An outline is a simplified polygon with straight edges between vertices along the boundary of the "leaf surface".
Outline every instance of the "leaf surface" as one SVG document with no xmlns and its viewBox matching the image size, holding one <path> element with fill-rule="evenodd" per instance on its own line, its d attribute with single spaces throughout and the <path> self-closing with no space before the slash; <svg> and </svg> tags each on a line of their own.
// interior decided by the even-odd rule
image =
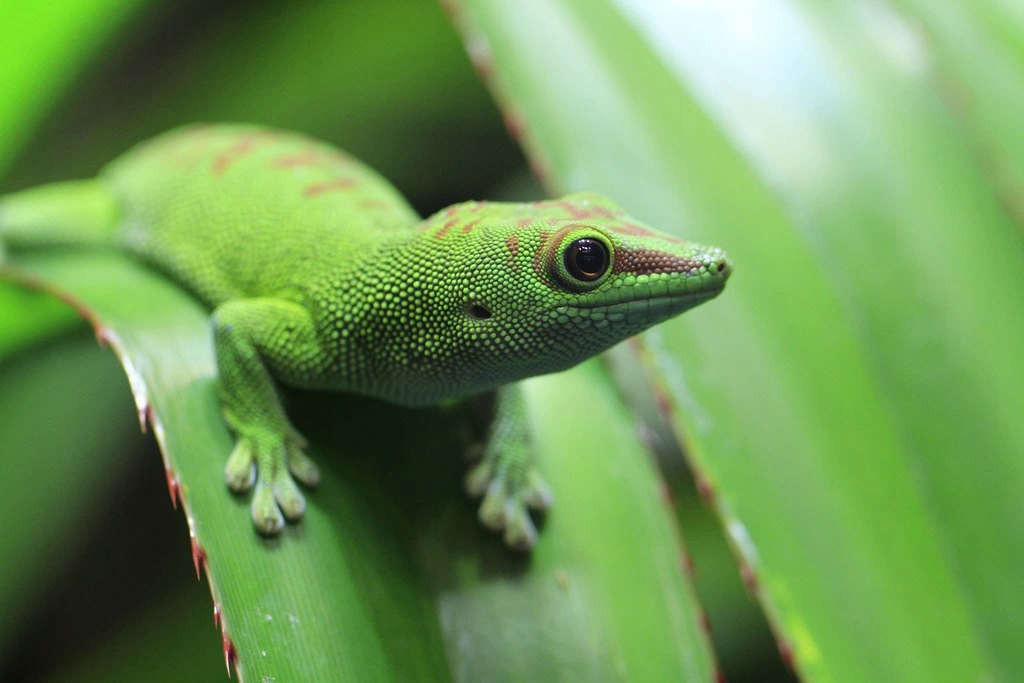
<svg viewBox="0 0 1024 683">
<path fill-rule="evenodd" d="M 490 83 L 542 176 L 556 192 L 587 188 L 611 195 L 633 215 L 680 236 L 724 246 L 737 267 L 724 296 L 649 335 L 650 359 L 707 494 L 713 498 L 751 586 L 763 601 L 784 651 L 809 680 L 949 680 L 1020 677 L 1024 664 L 1016 639 L 1024 588 L 1015 567 L 1024 550 L 1021 500 L 1024 495 L 1023 422 L 1024 245 L 928 77 L 894 32 L 907 29 L 885 3 L 695 3 L 535 0 L 510 6 L 491 0 L 465 0 L 455 11 L 471 56 Z"/>
</svg>

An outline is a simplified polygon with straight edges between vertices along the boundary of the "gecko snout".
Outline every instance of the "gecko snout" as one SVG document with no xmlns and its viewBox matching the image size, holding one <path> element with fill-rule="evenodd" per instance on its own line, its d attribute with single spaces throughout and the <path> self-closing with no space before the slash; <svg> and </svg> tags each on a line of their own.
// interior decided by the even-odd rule
<svg viewBox="0 0 1024 683">
<path fill-rule="evenodd" d="M 723 286 L 733 271 L 733 266 L 731 261 L 725 253 L 719 249 L 712 249 L 705 252 L 701 260 L 703 265 L 712 277 L 712 281 L 715 286 Z"/>
</svg>

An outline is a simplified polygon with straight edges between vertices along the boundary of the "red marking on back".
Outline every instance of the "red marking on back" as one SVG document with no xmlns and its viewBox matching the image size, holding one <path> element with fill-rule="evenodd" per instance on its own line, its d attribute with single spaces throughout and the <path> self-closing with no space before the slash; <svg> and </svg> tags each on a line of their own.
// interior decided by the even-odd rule
<svg viewBox="0 0 1024 683">
<path fill-rule="evenodd" d="M 359 201 L 358 206 L 363 209 L 379 211 L 389 210 L 393 207 L 386 202 L 374 199 L 368 199 Z"/>
<path fill-rule="evenodd" d="M 312 184 L 305 188 L 304 193 L 305 197 L 311 197 L 330 192 L 338 191 L 342 191 L 350 189 L 358 184 L 353 178 L 340 178 L 329 181 Z"/>
<path fill-rule="evenodd" d="M 222 644 L 228 676 L 231 677 L 232 664 L 234 663 L 237 669 L 237 652 L 232 641 L 225 631 L 222 629 Z"/>
<path fill-rule="evenodd" d="M 278 156 L 272 160 L 272 166 L 276 168 L 295 168 L 305 166 L 325 168 L 343 168 L 352 165 L 352 160 L 340 152 L 315 148 L 308 148 L 298 153 L 291 153 Z"/>
<path fill-rule="evenodd" d="M 196 573 L 198 579 L 201 577 L 200 572 L 200 566 L 202 566 L 205 571 L 207 559 L 205 551 L 199 544 L 194 535 L 190 535 L 190 541 L 191 545 L 192 557 Z"/>
<path fill-rule="evenodd" d="M 179 496 L 181 491 L 179 481 L 172 471 L 169 466 L 165 468 L 165 474 L 173 509 L 177 509 Z"/>
<path fill-rule="evenodd" d="M 316 165 L 320 162 L 320 156 L 313 150 L 307 150 L 298 154 L 288 154 L 277 157 L 272 160 L 272 166 L 278 168 L 293 168 L 301 166 Z"/>
<path fill-rule="evenodd" d="M 714 671 L 715 679 L 716 683 L 728 683 L 726 677 L 722 671 L 716 667 Z"/>
<path fill-rule="evenodd" d="M 458 220 L 454 218 L 452 218 L 445 223 L 434 235 L 434 239 L 441 239 L 457 224 Z"/>
<path fill-rule="evenodd" d="M 464 234 L 469 234 L 481 221 L 481 219 L 476 219 L 464 225 L 461 231 L 463 235 Z"/>
<path fill-rule="evenodd" d="M 213 171 L 215 175 L 222 175 L 232 165 L 239 159 L 251 152 L 258 144 L 260 137 L 252 133 L 241 135 L 238 140 L 215 158 L 213 164 Z"/>
<path fill-rule="evenodd" d="M 533 218 L 520 218 L 516 223 L 516 228 L 525 228 L 531 225 L 535 222 Z"/>
</svg>

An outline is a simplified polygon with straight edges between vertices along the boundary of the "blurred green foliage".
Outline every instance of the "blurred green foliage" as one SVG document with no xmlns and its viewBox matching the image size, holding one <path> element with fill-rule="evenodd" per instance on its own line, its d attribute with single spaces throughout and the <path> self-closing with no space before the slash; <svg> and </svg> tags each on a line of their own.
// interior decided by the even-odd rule
<svg viewBox="0 0 1024 683">
<path fill-rule="evenodd" d="M 465 0 L 458 15 L 468 45 L 553 192 L 592 188 L 616 197 L 630 213 L 685 237 L 725 244 L 738 267 L 724 300 L 662 325 L 648 336 L 650 366 L 678 431 L 781 642 L 801 675 L 814 680 L 1017 680 L 1024 668 L 1018 637 L 1024 588 L 1016 569 L 1024 549 L 1024 459 L 1024 355 L 1020 351 L 1024 330 L 1024 247 L 1013 199 L 1003 192 L 1008 160 L 1018 159 L 1010 131 L 1024 116 L 1006 77 L 1024 82 L 1024 64 L 1011 59 L 1012 12 L 994 2 L 959 11 L 944 3 L 915 2 L 916 16 L 884 2 L 640 3 L 623 0 L 528 0 L 512 6 L 491 0 Z M 1005 98 L 950 108 L 948 85 L 958 92 Z M 1001 10 L 1003 36 L 979 52 L 977 36 L 990 35 Z M 936 54 L 970 55 L 953 65 Z M 932 46 L 916 18 L 938 39 Z"/>
</svg>

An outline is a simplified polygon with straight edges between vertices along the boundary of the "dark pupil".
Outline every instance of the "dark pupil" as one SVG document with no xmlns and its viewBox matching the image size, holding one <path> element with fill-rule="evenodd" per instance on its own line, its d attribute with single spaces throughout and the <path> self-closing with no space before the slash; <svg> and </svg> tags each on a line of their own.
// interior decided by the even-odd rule
<svg viewBox="0 0 1024 683">
<path fill-rule="evenodd" d="M 567 253 L 566 264 L 568 270 L 574 277 L 584 280 L 595 280 L 603 274 L 608 264 L 608 258 L 606 249 L 600 241 L 588 238 L 582 238 L 572 243 Z"/>
</svg>

